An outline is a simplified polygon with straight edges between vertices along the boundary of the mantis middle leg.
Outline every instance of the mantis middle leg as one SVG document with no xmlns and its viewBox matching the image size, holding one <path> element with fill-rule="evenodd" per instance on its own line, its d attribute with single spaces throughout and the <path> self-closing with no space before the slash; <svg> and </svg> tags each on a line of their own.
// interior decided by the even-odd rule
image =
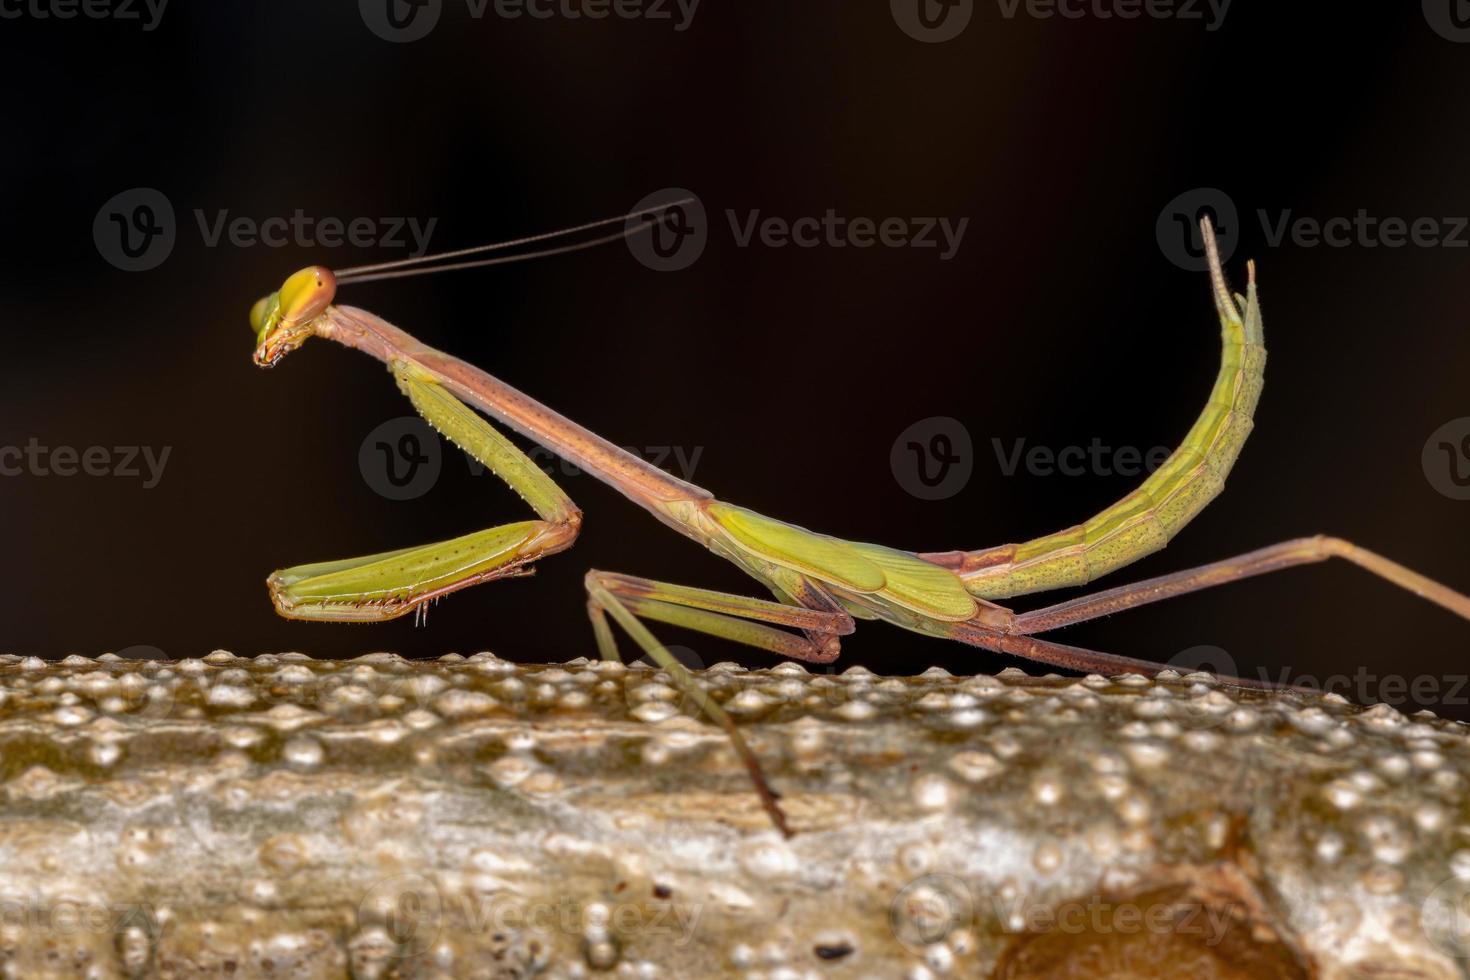
<svg viewBox="0 0 1470 980">
<path fill-rule="evenodd" d="M 822 663 L 830 662 L 838 656 L 839 637 L 853 632 L 854 620 L 823 590 L 811 583 L 799 598 L 821 608 L 785 604 L 593 570 L 586 575 L 589 614 L 603 659 L 620 661 L 616 641 L 607 620 L 610 616 L 711 720 L 723 727 L 754 785 L 763 808 L 784 837 L 793 836 L 787 820 L 754 752 L 749 748 L 734 721 L 641 621 L 649 619 L 689 628 L 796 659 Z M 800 635 L 763 624 L 791 627 L 802 631 Z"/>
</svg>

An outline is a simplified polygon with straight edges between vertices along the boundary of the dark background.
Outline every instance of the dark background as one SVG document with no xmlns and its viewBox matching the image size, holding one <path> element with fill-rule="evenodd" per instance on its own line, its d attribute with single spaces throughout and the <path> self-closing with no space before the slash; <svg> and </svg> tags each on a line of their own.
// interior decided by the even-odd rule
<svg viewBox="0 0 1470 980">
<path fill-rule="evenodd" d="M 918 550 L 972 548 L 1035 536 L 1079 521 L 1130 490 L 1137 477 L 1003 475 L 991 445 L 1174 445 L 1197 415 L 1217 368 L 1218 332 L 1203 275 L 1176 268 L 1155 241 L 1160 209 L 1192 187 L 1223 188 L 1240 209 L 1232 276 L 1258 258 L 1271 360 L 1256 430 L 1223 495 L 1168 547 L 1104 584 L 1191 566 L 1304 533 L 1335 532 L 1469 590 L 1470 505 L 1435 490 L 1420 461 L 1431 432 L 1470 413 L 1470 249 L 1438 247 L 1271 247 L 1255 212 L 1443 219 L 1470 214 L 1470 128 L 1465 125 L 1470 46 L 1441 36 L 1417 2 L 1358 7 L 1238 2 L 1215 32 L 1199 20 L 1007 17 L 984 1 L 958 39 L 925 45 L 901 31 L 886 4 L 705 1 L 682 33 L 670 21 L 472 18 L 453 0 L 428 38 L 391 45 L 370 32 L 354 2 L 171 2 L 156 30 L 119 20 L 0 19 L 0 78 L 4 83 L 1 445 L 173 447 L 161 484 L 145 491 L 139 479 L 24 475 L 0 479 L 6 570 L 0 601 L 3 650 L 54 657 L 147 645 L 170 657 L 294 650 L 336 658 L 389 649 L 417 658 L 488 649 L 518 661 L 595 655 L 583 611 L 582 572 L 592 566 L 752 594 L 746 579 L 584 475 L 560 481 L 587 512 L 583 539 L 531 579 L 472 589 L 438 605 L 425 627 L 298 624 L 275 617 L 262 584 L 271 568 L 427 541 L 528 515 L 511 492 L 448 455 L 434 491 L 407 503 L 383 499 L 358 472 L 358 447 L 374 426 L 410 411 L 378 363 L 317 341 L 268 374 L 251 366 L 247 309 L 297 267 L 401 258 L 402 249 L 206 246 L 193 215 L 438 218 L 433 248 L 458 247 L 621 213 L 650 192 L 681 185 L 699 194 L 713 222 L 704 257 L 682 273 L 652 272 L 619 246 L 508 268 L 358 287 L 344 297 L 489 370 L 621 444 L 702 449 L 694 480 L 725 498 L 828 533 Z M 1344 564 L 1286 572 L 1071 629 L 1060 640 L 1161 660 L 1203 644 L 1223 648 L 1243 673 L 1430 678 L 1420 703 L 1465 716 L 1470 624 Z M 947 263 L 932 250 L 736 247 L 724 211 L 795 218 L 833 210 L 846 217 L 969 217 L 961 251 Z M 974 441 L 974 478 L 945 501 L 915 500 L 890 472 L 890 447 L 908 425 L 934 415 L 962 419 Z M 99 254 L 92 222 L 108 199 L 133 187 L 158 188 L 177 210 L 175 250 L 153 271 L 121 272 Z M 1016 661 L 873 624 L 847 640 L 843 662 L 892 671 L 993 671 Z M 763 654 L 666 630 L 706 662 L 771 663 Z M 1371 680 L 1352 697 L 1404 699 Z"/>
</svg>

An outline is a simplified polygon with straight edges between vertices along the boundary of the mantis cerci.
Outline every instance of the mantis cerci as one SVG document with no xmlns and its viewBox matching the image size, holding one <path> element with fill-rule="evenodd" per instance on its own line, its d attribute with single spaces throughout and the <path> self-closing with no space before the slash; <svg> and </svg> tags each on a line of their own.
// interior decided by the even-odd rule
<svg viewBox="0 0 1470 980">
<path fill-rule="evenodd" d="M 619 659 L 610 618 L 726 732 L 774 825 L 789 837 L 790 828 L 756 757 L 729 716 L 643 623 L 648 620 L 691 629 L 811 663 L 831 663 L 858 619 L 880 619 L 906 629 L 1077 671 L 1155 674 L 1164 665 L 1065 645 L 1035 635 L 1196 590 L 1327 558 L 1340 557 L 1468 619 L 1470 598 L 1346 540 L 1323 536 L 1294 539 L 1216 562 L 1022 612 L 996 604 L 998 600 L 1087 583 L 1161 548 L 1219 492 L 1251 429 L 1266 360 L 1253 263 L 1245 296 L 1228 292 L 1211 224 L 1202 222 L 1214 299 L 1222 330 L 1222 361 L 1208 403 L 1178 449 L 1132 493 L 1082 524 L 1026 542 L 966 551 L 916 553 L 819 534 L 717 499 L 709 492 L 658 469 L 469 363 L 424 345 L 397 327 L 364 310 L 334 304 L 337 287 L 355 282 L 498 263 L 587 247 L 653 227 L 667 216 L 670 205 L 625 216 L 645 221 L 632 231 L 532 253 L 444 264 L 448 260 L 606 226 L 624 217 L 512 242 L 337 272 L 315 266 L 298 271 L 252 309 L 256 364 L 270 367 L 313 335 L 335 341 L 383 361 L 419 413 L 444 436 L 496 474 L 528 503 L 538 519 L 497 526 L 435 544 L 289 568 L 271 574 L 267 586 L 278 613 L 292 619 L 380 622 L 417 611 L 431 600 L 480 582 L 529 574 L 531 562 L 568 548 L 579 534 L 582 512 L 542 469 L 472 409 L 477 409 L 607 483 L 667 525 L 734 563 L 774 594 L 774 602 L 596 570 L 586 573 L 587 608 L 601 657 Z"/>
</svg>

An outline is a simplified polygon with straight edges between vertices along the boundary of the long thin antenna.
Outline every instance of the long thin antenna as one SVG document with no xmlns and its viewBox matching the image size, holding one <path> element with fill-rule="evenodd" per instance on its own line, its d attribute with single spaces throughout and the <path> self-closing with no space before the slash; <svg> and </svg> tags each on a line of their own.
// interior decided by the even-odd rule
<svg viewBox="0 0 1470 980">
<path fill-rule="evenodd" d="M 662 223 L 668 211 L 693 201 L 692 196 L 614 217 L 553 231 L 485 245 L 389 262 L 361 266 L 335 271 L 338 285 L 343 285 L 509 263 L 577 251 L 626 238 L 652 229 L 654 225 Z M 545 249 L 482 260 L 435 265 L 431 264 L 473 255 L 519 247 L 537 242 L 564 237 L 621 222 L 626 223 L 633 219 L 665 211 L 657 220 L 593 239 Z"/>
</svg>

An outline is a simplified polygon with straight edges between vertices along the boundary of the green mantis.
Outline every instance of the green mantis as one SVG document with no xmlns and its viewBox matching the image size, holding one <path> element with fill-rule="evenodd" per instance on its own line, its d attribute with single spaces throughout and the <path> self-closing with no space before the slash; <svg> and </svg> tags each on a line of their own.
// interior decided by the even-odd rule
<svg viewBox="0 0 1470 980">
<path fill-rule="evenodd" d="M 618 660 L 615 623 L 727 732 L 770 818 L 784 835 L 792 832 L 756 757 L 720 705 L 681 666 L 645 624 L 652 621 L 708 633 L 801 661 L 831 663 L 858 620 L 882 620 L 906 629 L 1077 671 L 1156 673 L 1163 665 L 1069 646 L 1037 636 L 1065 626 L 1235 580 L 1336 556 L 1470 619 L 1470 598 L 1347 541 L 1323 536 L 1295 539 L 1213 563 L 1018 613 L 997 601 L 1090 582 L 1161 548 L 1219 492 L 1250 431 L 1266 362 L 1254 266 L 1244 295 L 1229 292 L 1210 224 L 1202 225 L 1222 343 L 1221 365 L 1207 404 L 1177 450 L 1131 494 L 1081 524 L 1031 541 L 975 550 L 920 554 L 816 533 L 739 507 L 658 469 L 474 366 L 430 347 L 369 312 L 333 303 L 339 285 L 429 271 L 405 268 L 555 236 L 334 273 L 319 266 L 297 272 L 252 310 L 256 364 L 270 366 L 314 336 L 360 350 L 384 363 L 417 411 L 446 438 L 491 470 L 525 500 L 537 518 L 493 527 L 435 544 L 281 570 L 269 577 L 268 588 L 278 613 L 289 618 L 334 621 L 380 621 L 415 612 L 431 600 L 481 582 L 525 575 L 535 561 L 571 547 L 583 519 L 578 507 L 534 462 L 476 412 L 484 413 L 612 486 L 666 525 L 737 565 L 772 593 L 774 602 L 594 570 L 586 575 L 587 607 L 601 657 Z M 527 258 L 522 255 L 441 265 L 435 271 Z M 566 251 L 622 237 L 614 235 L 533 254 Z"/>
</svg>

